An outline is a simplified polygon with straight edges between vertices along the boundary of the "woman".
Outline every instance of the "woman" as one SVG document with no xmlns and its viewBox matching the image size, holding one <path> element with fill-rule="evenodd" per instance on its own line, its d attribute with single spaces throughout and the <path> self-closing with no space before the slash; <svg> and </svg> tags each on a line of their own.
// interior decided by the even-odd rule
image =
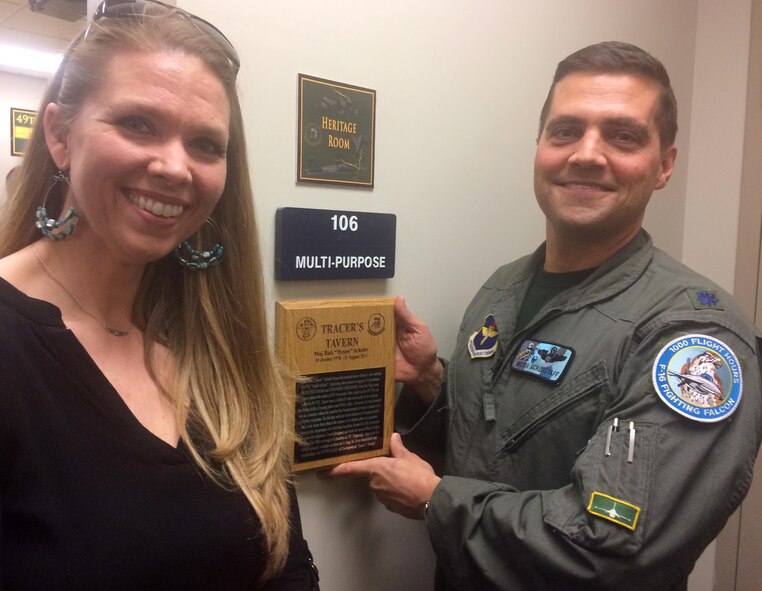
<svg viewBox="0 0 762 591">
<path fill-rule="evenodd" d="M 202 589 L 309 589 L 310 570 L 288 474 L 290 384 L 281 377 L 268 349 L 262 280 L 240 109 L 235 89 L 239 58 L 228 40 L 210 24 L 188 13 L 151 1 L 130 3 L 102 2 L 87 30 L 71 45 L 45 96 L 15 196 L 6 205 L 0 224 L 0 441 L 0 586 L 10 589 Z"/>
</svg>

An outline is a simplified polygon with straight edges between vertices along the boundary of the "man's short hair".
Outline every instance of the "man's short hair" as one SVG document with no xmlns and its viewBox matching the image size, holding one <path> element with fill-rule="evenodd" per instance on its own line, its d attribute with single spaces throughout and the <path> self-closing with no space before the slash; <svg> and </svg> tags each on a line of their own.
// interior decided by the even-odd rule
<svg viewBox="0 0 762 591">
<path fill-rule="evenodd" d="M 635 74 L 656 82 L 661 88 L 659 106 L 656 116 L 656 123 L 658 128 L 661 148 L 665 149 L 673 145 L 677 131 L 677 104 L 667 71 L 660 61 L 635 45 L 623 42 L 609 41 L 588 46 L 573 53 L 560 62 L 557 67 L 552 84 L 541 112 L 539 134 L 541 135 L 552 104 L 554 89 L 557 83 L 567 75 L 576 72 Z"/>
</svg>

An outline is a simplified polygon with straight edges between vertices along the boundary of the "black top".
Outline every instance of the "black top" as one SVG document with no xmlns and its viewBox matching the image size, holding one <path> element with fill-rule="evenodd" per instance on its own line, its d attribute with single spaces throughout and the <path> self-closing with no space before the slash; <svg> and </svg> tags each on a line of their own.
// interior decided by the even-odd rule
<svg viewBox="0 0 762 591">
<path fill-rule="evenodd" d="M 517 318 L 516 329 L 517 331 L 525 327 L 529 322 L 543 307 L 547 303 L 557 295 L 568 289 L 577 285 L 583 281 L 594 272 L 596 268 L 562 273 L 547 272 L 540 268 L 535 275 L 523 301 Z"/>
<path fill-rule="evenodd" d="M 259 521 L 242 493 L 224 490 L 201 474 L 182 442 L 176 449 L 157 437 L 141 425 L 71 331 L 64 326 L 57 306 L 27 296 L 0 278 L 0 589 L 68 589 L 87 590 L 207 589 L 223 590 L 256 589 L 264 564 Z M 300 536 L 295 535 L 291 554 L 300 554 L 297 570 L 304 566 Z M 272 588 L 283 589 L 292 587 L 275 583 Z"/>
</svg>

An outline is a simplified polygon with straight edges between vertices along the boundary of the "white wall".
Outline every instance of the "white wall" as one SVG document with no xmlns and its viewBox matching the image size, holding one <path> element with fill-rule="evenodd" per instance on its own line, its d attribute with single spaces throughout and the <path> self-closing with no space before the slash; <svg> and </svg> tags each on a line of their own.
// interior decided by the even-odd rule
<svg viewBox="0 0 762 591">
<path fill-rule="evenodd" d="M 11 155 L 12 146 L 10 120 L 10 107 L 36 110 L 43 91 L 47 83 L 44 79 L 8 73 L 0 71 L 0 183 L 3 183 L 8 170 L 21 163 L 22 159 Z M 0 204 L 5 198 L 5 191 L 4 184 L 0 184 Z"/>
<path fill-rule="evenodd" d="M 691 136 L 688 167 L 689 177 L 685 218 L 684 248 L 683 261 L 698 271 L 711 276 L 729 291 L 733 290 L 742 170 L 751 20 L 751 0 L 726 0 L 721 3 L 711 0 L 699 0 L 693 109 L 691 115 Z M 707 237 L 723 237 L 715 243 L 707 244 Z"/>
</svg>

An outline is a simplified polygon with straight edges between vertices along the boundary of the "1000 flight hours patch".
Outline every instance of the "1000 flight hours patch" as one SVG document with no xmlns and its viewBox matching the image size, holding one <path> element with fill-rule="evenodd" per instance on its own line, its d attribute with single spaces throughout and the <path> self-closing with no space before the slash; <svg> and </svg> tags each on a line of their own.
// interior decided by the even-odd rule
<svg viewBox="0 0 762 591">
<path fill-rule="evenodd" d="M 657 356 L 653 366 L 652 377 L 654 386 L 659 397 L 674 411 L 690 419 L 703 422 L 717 422 L 730 416 L 737 408 L 742 396 L 743 384 L 741 367 L 736 355 L 725 343 L 713 337 L 697 334 L 691 334 L 674 339 L 665 345 Z"/>
</svg>

